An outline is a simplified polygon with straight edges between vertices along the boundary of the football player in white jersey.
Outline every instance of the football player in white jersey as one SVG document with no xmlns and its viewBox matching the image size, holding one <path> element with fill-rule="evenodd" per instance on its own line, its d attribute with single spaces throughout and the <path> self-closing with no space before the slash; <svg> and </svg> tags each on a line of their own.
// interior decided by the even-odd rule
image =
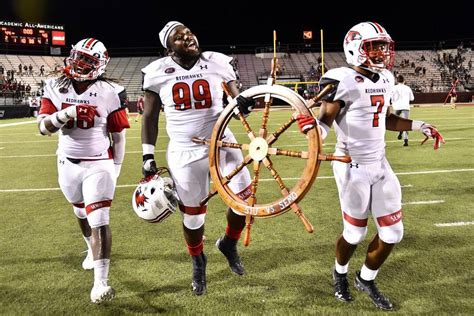
<svg viewBox="0 0 474 316">
<path fill-rule="evenodd" d="M 103 77 L 109 58 L 106 48 L 102 42 L 93 38 L 87 38 L 78 42 L 72 49 L 61 77 L 46 79 L 38 123 L 42 135 L 50 135 L 59 131 L 59 142 L 57 152 L 58 180 L 63 194 L 72 205 L 88 247 L 88 254 L 82 265 L 84 269 L 94 269 L 94 284 L 90 294 L 91 302 L 96 303 L 112 299 L 116 293 L 108 284 L 108 276 L 111 248 L 111 232 L 109 226 L 109 212 L 125 152 L 125 128 L 130 128 L 126 115 L 126 93 L 124 88 Z"/>
<path fill-rule="evenodd" d="M 180 209 L 183 216 L 183 227 L 186 244 L 193 263 L 192 290 L 195 295 L 202 295 L 206 290 L 206 257 L 203 251 L 203 238 L 205 217 L 208 205 L 200 206 L 200 202 L 209 192 L 209 173 L 208 146 L 192 143 L 192 137 L 210 139 L 213 128 L 223 108 L 223 90 L 220 84 L 225 80 L 235 97 L 239 93 L 235 83 L 236 77 L 231 62 L 232 58 L 216 52 L 201 52 L 197 38 L 185 25 L 174 20 L 166 24 L 159 34 L 161 43 L 167 50 L 168 56 L 154 61 L 143 69 L 145 98 L 144 110 L 142 122 L 143 171 L 145 178 L 156 173 L 156 164 L 154 158 L 154 150 L 158 132 L 158 117 L 162 107 L 166 116 L 166 129 L 170 140 L 167 152 L 167 161 L 180 198 Z M 227 213 L 228 224 L 224 236 L 217 241 L 216 246 L 226 257 L 232 272 L 238 275 L 244 274 L 244 269 L 237 251 L 236 244 L 245 225 L 245 218 L 229 209 Z M 249 198 L 251 178 L 246 168 L 232 178 L 231 188 L 244 199 Z M 243 159 L 241 152 L 230 149 L 223 152 L 221 165 L 225 167 L 224 174 L 230 173 Z M 254 104 L 253 99 L 237 96 L 239 108 L 243 114 L 248 114 Z M 230 143 L 236 140 L 233 135 L 229 129 L 224 134 Z"/>
<path fill-rule="evenodd" d="M 347 302 L 352 300 L 347 279 L 349 261 L 359 243 L 363 241 L 367 233 L 368 215 L 371 214 L 377 228 L 377 233 L 369 245 L 365 262 L 360 271 L 356 271 L 355 284 L 356 288 L 367 293 L 377 307 L 386 310 L 392 310 L 393 306 L 389 299 L 379 291 L 374 281 L 379 269 L 390 253 L 395 244 L 401 241 L 403 233 L 400 184 L 385 157 L 385 130 L 399 131 L 420 130 L 425 136 L 435 138 L 435 150 L 444 140 L 434 126 L 423 122 L 405 119 L 389 113 L 389 103 L 394 80 L 390 70 L 394 60 L 394 43 L 384 28 L 377 23 L 365 22 L 356 25 L 350 29 L 344 40 L 344 51 L 349 66 L 330 70 L 322 78 L 320 82 L 321 89 L 330 83 L 336 87 L 327 95 L 322 103 L 318 119 L 323 137 L 327 134 L 330 126 L 334 123 L 337 140 L 336 147 L 336 154 L 352 156 L 352 163 L 333 162 L 333 169 L 339 193 L 344 229 L 336 244 L 336 259 L 333 273 L 335 298 Z M 300 115 L 297 120 L 302 132 L 314 127 L 314 119 Z"/>
</svg>

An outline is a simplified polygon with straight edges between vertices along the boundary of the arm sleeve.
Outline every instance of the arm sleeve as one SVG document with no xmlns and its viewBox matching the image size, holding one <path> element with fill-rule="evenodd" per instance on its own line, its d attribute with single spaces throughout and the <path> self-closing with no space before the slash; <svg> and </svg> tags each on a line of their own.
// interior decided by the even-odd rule
<svg viewBox="0 0 474 316">
<path fill-rule="evenodd" d="M 325 95 L 322 99 L 324 101 L 330 102 L 339 101 L 341 102 L 341 108 L 345 106 L 347 98 L 349 93 L 347 89 L 345 89 L 343 84 L 338 80 L 331 78 L 327 78 L 323 77 L 320 81 L 319 86 L 320 87 L 320 91 L 324 89 L 328 84 L 332 84 L 335 86 L 333 90 L 329 93 Z"/>
<path fill-rule="evenodd" d="M 41 105 L 40 109 L 39 114 L 44 116 L 53 114 L 53 113 L 57 112 L 57 108 L 55 106 L 49 98 L 43 97 L 41 100 Z"/>
<path fill-rule="evenodd" d="M 130 128 L 129 122 L 127 118 L 126 113 L 125 107 L 123 107 L 109 114 L 107 118 L 107 127 L 109 132 L 112 133 L 118 133 L 122 131 L 122 130 L 126 128 Z"/>
<path fill-rule="evenodd" d="M 113 152 L 113 159 L 115 164 L 120 164 L 124 161 L 125 150 L 126 139 L 125 135 L 127 131 L 123 130 L 120 132 L 115 133 L 111 133 L 113 142 L 112 146 Z"/>
</svg>

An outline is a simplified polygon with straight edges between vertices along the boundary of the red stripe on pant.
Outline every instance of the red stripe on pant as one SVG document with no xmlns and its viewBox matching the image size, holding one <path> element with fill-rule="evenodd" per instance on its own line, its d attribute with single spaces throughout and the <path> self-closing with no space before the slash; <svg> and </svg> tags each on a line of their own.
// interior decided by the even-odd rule
<svg viewBox="0 0 474 316">
<path fill-rule="evenodd" d="M 393 213 L 383 216 L 377 218 L 377 221 L 380 227 L 390 226 L 395 224 L 402 220 L 402 211 L 401 209 Z"/>
<path fill-rule="evenodd" d="M 190 215 L 194 215 L 205 214 L 207 211 L 207 205 L 194 207 L 179 205 L 179 209 L 184 213 Z"/>
<path fill-rule="evenodd" d="M 73 203 L 74 206 L 78 208 L 84 208 L 85 206 L 85 204 L 83 203 Z"/>
<path fill-rule="evenodd" d="M 343 211 L 343 216 L 344 220 L 351 224 L 351 225 L 359 227 L 366 227 L 367 225 L 368 220 L 367 218 L 363 219 L 359 219 L 352 217 L 346 213 L 344 212 Z"/>
<path fill-rule="evenodd" d="M 112 202 L 112 200 L 105 200 L 103 201 L 95 202 L 90 204 L 86 206 L 86 214 L 89 214 L 97 209 L 105 207 L 110 207 Z"/>
</svg>

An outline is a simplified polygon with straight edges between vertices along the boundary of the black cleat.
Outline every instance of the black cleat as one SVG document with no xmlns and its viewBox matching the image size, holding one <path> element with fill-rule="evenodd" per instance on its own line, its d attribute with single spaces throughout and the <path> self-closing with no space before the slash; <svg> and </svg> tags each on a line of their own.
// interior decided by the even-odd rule
<svg viewBox="0 0 474 316">
<path fill-rule="evenodd" d="M 360 291 L 366 292 L 372 300 L 376 307 L 380 308 L 380 309 L 389 311 L 393 310 L 393 306 L 389 299 L 384 296 L 378 289 L 374 281 L 369 281 L 363 280 L 360 276 L 360 271 L 357 271 L 354 286 Z"/>
<path fill-rule="evenodd" d="M 334 294 L 335 298 L 341 301 L 345 302 L 349 302 L 353 300 L 353 299 L 349 290 L 349 284 L 347 278 L 347 274 L 340 274 L 334 269 L 333 268 L 332 277 L 333 275 L 334 287 Z"/>
<path fill-rule="evenodd" d="M 400 140 L 402 139 L 402 135 L 401 131 L 398 135 L 397 139 Z"/>
<path fill-rule="evenodd" d="M 408 139 L 405 139 L 404 141 L 404 145 L 402 146 L 408 146 Z"/>
<path fill-rule="evenodd" d="M 198 295 L 203 295 L 206 291 L 206 268 L 207 258 L 203 252 L 197 256 L 192 256 L 193 271 L 192 284 L 192 288 L 193 294 Z"/>
<path fill-rule="evenodd" d="M 244 267 L 238 254 L 236 245 L 238 240 L 233 240 L 226 237 L 228 236 L 223 236 L 216 241 L 216 246 L 224 255 L 228 261 L 228 263 L 232 272 L 238 275 L 244 275 L 245 271 Z"/>
</svg>

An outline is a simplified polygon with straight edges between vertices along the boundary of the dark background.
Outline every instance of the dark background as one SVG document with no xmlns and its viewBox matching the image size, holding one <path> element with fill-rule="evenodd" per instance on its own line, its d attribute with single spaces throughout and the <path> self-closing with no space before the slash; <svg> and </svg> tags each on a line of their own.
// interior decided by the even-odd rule
<svg viewBox="0 0 474 316">
<path fill-rule="evenodd" d="M 418 3 L 414 0 L 410 1 L 376 1 L 372 0 L 360 1 L 288 1 L 282 5 L 275 5 L 275 1 L 222 1 L 218 2 L 200 1 L 173 1 L 117 0 L 113 1 L 97 0 L 74 1 L 58 0 L 2 0 L 0 7 L 0 19 L 9 21 L 36 22 L 66 25 L 66 39 L 68 46 L 85 37 L 95 37 L 103 41 L 108 48 L 129 47 L 160 47 L 158 33 L 168 20 L 176 20 L 185 24 L 198 36 L 201 46 L 212 45 L 244 45 L 263 46 L 272 44 L 272 31 L 276 30 L 280 44 L 303 43 L 302 34 L 303 30 L 312 30 L 315 44 L 319 43 L 320 28 L 324 29 L 325 44 L 341 51 L 343 37 L 350 27 L 360 22 L 369 20 L 377 22 L 386 28 L 399 47 L 414 45 L 427 48 L 445 40 L 445 47 L 463 42 L 468 47 L 474 39 L 474 1 L 451 1 L 436 5 L 434 0 L 427 3 Z"/>
</svg>

